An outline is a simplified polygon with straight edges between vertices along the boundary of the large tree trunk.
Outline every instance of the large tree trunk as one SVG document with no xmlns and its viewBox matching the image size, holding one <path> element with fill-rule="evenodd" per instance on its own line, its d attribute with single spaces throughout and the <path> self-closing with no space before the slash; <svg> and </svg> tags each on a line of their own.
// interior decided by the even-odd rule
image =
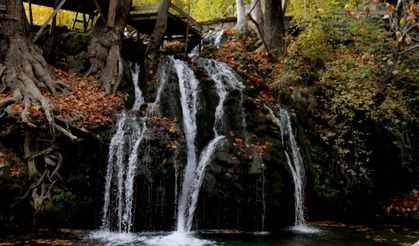
<svg viewBox="0 0 419 246">
<path fill-rule="evenodd" d="M 245 32 L 248 27 L 246 18 L 246 14 L 243 0 L 236 0 L 236 6 L 237 18 L 237 22 L 235 28 L 237 32 L 241 33 Z"/>
<path fill-rule="evenodd" d="M 161 0 L 158 10 L 156 24 L 152 34 L 150 38 L 150 43 L 148 44 L 147 51 L 147 56 L 150 60 L 151 67 L 153 67 L 156 62 L 156 58 L 158 53 L 159 47 L 160 47 L 167 29 L 168 13 L 169 8 L 171 3 L 171 0 Z"/>
<path fill-rule="evenodd" d="M 24 109 L 20 116 L 21 120 L 29 126 L 36 127 L 31 121 L 28 115 L 29 110 L 33 106 L 40 105 L 50 125 L 55 129 L 54 117 L 53 115 L 54 105 L 42 95 L 40 88 L 44 88 L 54 93 L 65 90 L 67 86 L 55 78 L 50 71 L 47 63 L 42 54 L 41 50 L 29 41 L 27 35 L 27 31 L 28 25 L 24 10 L 22 1 L 8 0 L 7 13 L 13 18 L 7 19 L 0 19 L 0 81 L 2 86 L 13 93 L 12 97 L 0 100 L 0 110 L 8 112 L 11 112 L 9 106 L 16 102 L 23 102 Z"/>
<path fill-rule="evenodd" d="M 250 12 L 251 10 L 250 14 L 253 20 L 259 24 L 259 25 L 263 26 L 262 21 L 263 23 L 263 18 L 262 5 L 261 0 L 252 0 L 250 5 L 251 7 Z"/>
<path fill-rule="evenodd" d="M 281 0 L 266 0 L 265 5 L 265 39 L 268 50 L 270 54 L 276 57 L 283 55 L 285 50 L 285 41 L 284 36 L 285 36 L 283 12 L 282 9 L 283 5 Z"/>
<path fill-rule="evenodd" d="M 110 22 L 108 18 L 108 23 L 103 22 L 102 18 L 99 18 L 94 27 L 91 33 L 92 37 L 88 47 L 88 55 L 90 62 L 90 67 L 86 75 L 96 74 L 100 72 L 100 84 L 105 93 L 109 94 L 111 92 L 116 91 L 124 75 L 124 62 L 121 54 L 123 34 L 127 19 L 129 15 L 129 11 L 133 0 L 119 0 L 116 7 L 115 20 Z M 113 15 L 108 15 L 112 18 Z"/>
</svg>

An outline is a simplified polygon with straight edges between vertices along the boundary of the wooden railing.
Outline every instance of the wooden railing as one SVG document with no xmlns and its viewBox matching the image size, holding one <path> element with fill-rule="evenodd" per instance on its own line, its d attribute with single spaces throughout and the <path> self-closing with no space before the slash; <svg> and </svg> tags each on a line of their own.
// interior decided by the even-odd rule
<svg viewBox="0 0 419 246">
<path fill-rule="evenodd" d="M 181 19 L 200 32 L 201 30 L 202 32 L 202 26 L 182 9 L 176 5 L 172 4 L 170 4 L 169 8 L 169 12 L 172 13 L 174 12 L 174 15 L 178 16 Z M 153 11 L 153 12 L 158 10 L 159 4 L 150 4 L 152 5 L 136 6 L 131 7 L 131 11 L 145 12 L 146 11 Z"/>
</svg>

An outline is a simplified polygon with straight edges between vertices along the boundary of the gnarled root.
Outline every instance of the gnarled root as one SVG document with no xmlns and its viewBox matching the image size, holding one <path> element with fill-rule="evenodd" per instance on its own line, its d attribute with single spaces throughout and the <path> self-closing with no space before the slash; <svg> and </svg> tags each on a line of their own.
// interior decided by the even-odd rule
<svg viewBox="0 0 419 246">
<path fill-rule="evenodd" d="M 46 149 L 36 153 L 31 153 L 30 147 L 31 145 L 31 138 L 28 130 L 25 135 L 24 150 L 24 156 L 26 160 L 29 179 L 31 183 L 25 194 L 18 198 L 18 201 L 24 200 L 30 195 L 31 199 L 31 203 L 34 209 L 35 214 L 40 212 L 43 208 L 44 202 L 52 199 L 51 192 L 55 186 L 56 182 L 63 179 L 59 173 L 63 160 L 62 156 L 55 146 L 51 146 Z M 39 159 L 43 158 L 43 165 L 40 164 Z M 13 206 L 17 204 L 16 202 Z"/>
<path fill-rule="evenodd" d="M 100 70 L 100 85 L 106 94 L 116 91 L 123 78 L 124 74 L 124 70 L 123 61 L 121 54 L 120 49 L 121 38 L 117 32 L 113 30 L 106 32 L 102 32 L 102 36 L 94 35 L 88 47 L 88 54 L 90 63 L 90 67 L 86 75 L 86 76 L 98 73 Z"/>
<path fill-rule="evenodd" d="M 36 127 L 32 122 L 29 116 L 29 111 L 32 106 L 38 107 L 40 106 L 54 134 L 56 129 L 73 140 L 78 139 L 67 130 L 57 125 L 54 120 L 54 114 L 55 106 L 45 97 L 41 93 L 40 88 L 46 88 L 54 94 L 64 91 L 68 89 L 67 85 L 54 78 L 48 67 L 47 63 L 36 46 L 32 45 L 25 38 L 17 38 L 10 42 L 5 55 L 4 65 L 0 65 L 0 81 L 3 86 L 13 92 L 12 96 L 8 98 L 0 100 L 0 110 L 10 114 L 13 112 L 9 106 L 17 102 L 21 102 L 23 106 L 23 110 L 20 115 L 20 119 L 29 126 Z"/>
</svg>

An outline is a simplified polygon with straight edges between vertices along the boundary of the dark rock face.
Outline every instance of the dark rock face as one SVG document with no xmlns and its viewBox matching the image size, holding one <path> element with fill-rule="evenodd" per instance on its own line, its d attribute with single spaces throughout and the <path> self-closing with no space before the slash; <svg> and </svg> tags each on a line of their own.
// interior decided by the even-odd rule
<svg viewBox="0 0 419 246">
<path fill-rule="evenodd" d="M 249 143 L 245 142 L 242 114 L 242 96 L 240 90 L 232 90 L 224 102 L 225 116 L 222 121 L 220 133 L 226 136 L 226 142 L 216 150 L 206 171 L 199 199 L 193 227 L 197 229 L 236 229 L 248 231 L 272 230 L 293 223 L 293 186 L 281 145 L 279 129 L 266 117 L 268 112 L 262 112 L 248 96 L 243 94 L 247 124 L 247 129 L 252 137 Z M 150 133 L 146 145 L 139 152 L 140 160 L 136 187 L 136 210 L 135 230 L 139 231 L 172 230 L 176 229 L 177 199 L 181 191 L 183 169 L 187 159 L 181 107 L 179 86 L 176 71 L 168 71 L 169 80 L 163 89 L 160 102 L 161 117 L 177 125 L 177 132 L 167 133 L 170 126 L 160 121 L 154 121 L 149 123 Z M 196 144 L 198 153 L 214 138 L 213 127 L 215 109 L 219 100 L 214 83 L 205 71 L 197 62 L 189 63 L 199 81 L 197 124 L 197 137 Z M 273 143 L 263 152 L 257 153 L 258 158 L 253 157 L 255 143 Z M 259 168 L 255 171 L 252 167 L 255 162 Z"/>
<path fill-rule="evenodd" d="M 272 230 L 293 223 L 293 186 L 281 143 L 279 130 L 267 116 L 267 111 L 246 94 L 237 89 L 230 91 L 224 103 L 224 117 L 218 132 L 226 137 L 226 141 L 216 149 L 206 170 L 195 214 L 193 229 L 235 229 L 246 231 Z M 135 194 L 134 231 L 176 230 L 177 202 L 181 190 L 184 167 L 187 161 L 185 135 L 183 131 L 179 84 L 176 73 L 173 69 L 167 71 L 168 80 L 161 95 L 160 115 L 150 117 L 147 122 L 148 130 L 139 149 L 139 159 L 134 189 Z M 95 228 L 100 227 L 105 175 L 108 152 L 107 140 L 101 140 L 91 135 L 83 137 L 81 142 L 72 143 L 64 139 L 55 139 L 64 159 L 63 167 L 60 173 L 63 179 L 42 213 L 36 215 L 36 225 L 51 227 Z M 214 82 L 199 63 L 193 61 L 189 63 L 200 83 L 198 94 L 197 131 L 196 147 L 199 153 L 214 137 L 213 127 L 215 111 L 219 100 Z M 0 193 L 10 202 L 1 205 L 0 221 L 4 221 L 10 217 L 8 210 L 18 190 L 26 189 L 29 184 L 22 178 L 12 186 L 1 186 Z M 33 212 L 28 201 L 16 208 L 20 215 L 18 224 L 32 225 Z M 151 81 L 144 92 L 146 101 L 153 101 L 158 85 Z M 0 143 L 7 143 L 10 136 L 20 134 L 15 130 L 0 136 Z M 99 135 L 111 138 L 112 132 L 108 129 L 102 129 Z M 20 138 L 10 147 L 16 150 L 23 140 Z M 0 183 L 4 184 L 11 181 L 0 176 Z M 250 137 L 246 141 L 245 130 Z M 259 146 L 266 146 L 261 150 L 256 150 Z M 246 119 L 247 130 L 243 123 Z"/>
</svg>

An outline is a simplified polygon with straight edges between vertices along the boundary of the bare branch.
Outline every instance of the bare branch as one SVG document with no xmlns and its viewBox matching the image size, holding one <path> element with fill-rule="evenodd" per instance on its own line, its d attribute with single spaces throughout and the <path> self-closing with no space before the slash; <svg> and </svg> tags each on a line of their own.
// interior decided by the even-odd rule
<svg viewBox="0 0 419 246">
<path fill-rule="evenodd" d="M 419 44 L 415 44 L 417 45 L 413 45 L 407 49 L 403 51 L 398 53 L 398 55 L 401 55 L 406 53 L 414 49 L 419 48 Z"/>
</svg>

